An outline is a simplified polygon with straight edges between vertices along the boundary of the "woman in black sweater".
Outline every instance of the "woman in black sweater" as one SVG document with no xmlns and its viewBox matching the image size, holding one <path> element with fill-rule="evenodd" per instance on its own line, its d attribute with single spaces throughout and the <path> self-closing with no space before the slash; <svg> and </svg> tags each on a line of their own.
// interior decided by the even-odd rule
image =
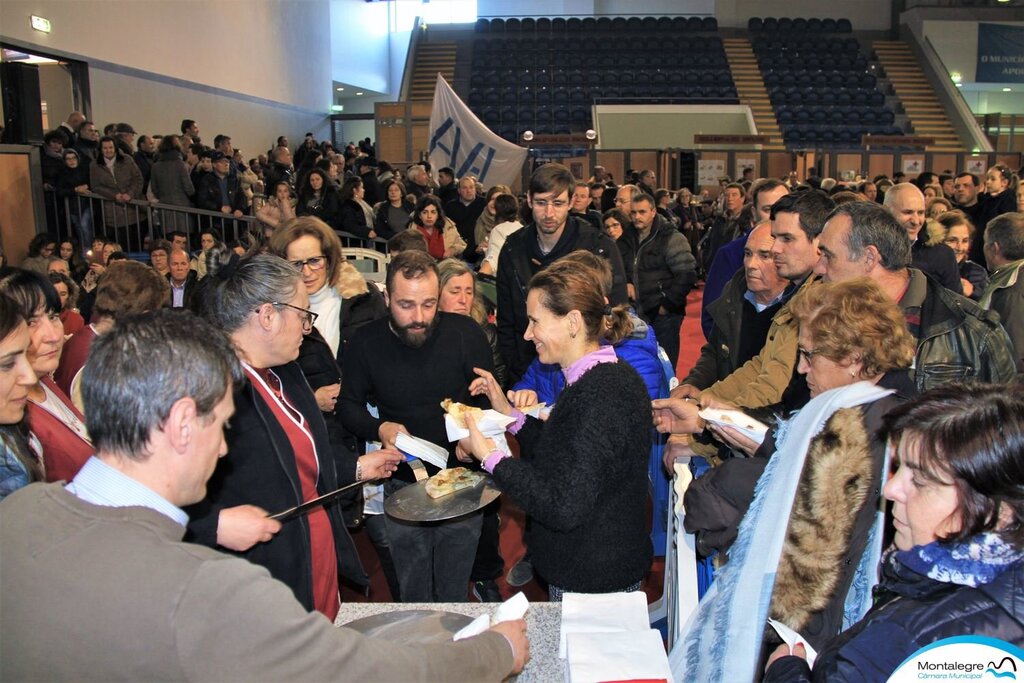
<svg viewBox="0 0 1024 683">
<path fill-rule="evenodd" d="M 522 459 L 514 459 L 479 432 L 471 418 L 466 419 L 472 435 L 458 444 L 460 456 L 477 458 L 492 473 L 498 486 L 534 520 L 527 539 L 536 572 L 548 582 L 551 601 L 560 601 L 563 591 L 597 593 L 638 590 L 652 559 L 652 546 L 646 530 L 647 462 L 650 449 L 651 407 L 645 383 L 630 365 L 618 362 L 612 346 L 601 346 L 602 338 L 614 343 L 628 335 L 632 328 L 626 305 L 611 309 L 602 295 L 598 275 L 576 264 L 555 263 L 532 278 L 526 306 L 530 322 L 524 337 L 535 344 L 541 362 L 559 364 L 567 378 L 567 386 L 546 421 L 526 416 L 512 407 L 490 372 L 477 371 L 480 377 L 471 384 L 471 393 L 487 395 L 494 409 L 518 419 L 508 428 L 520 442 Z"/>
</svg>

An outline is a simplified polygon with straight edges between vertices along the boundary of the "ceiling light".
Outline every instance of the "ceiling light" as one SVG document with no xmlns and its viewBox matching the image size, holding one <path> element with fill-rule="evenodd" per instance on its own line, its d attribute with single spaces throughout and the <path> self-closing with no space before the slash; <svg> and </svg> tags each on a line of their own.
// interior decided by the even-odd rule
<svg viewBox="0 0 1024 683">
<path fill-rule="evenodd" d="M 963 84 L 961 83 L 955 83 L 955 87 L 960 88 L 964 87 L 963 86 Z"/>
<path fill-rule="evenodd" d="M 362 96 L 364 93 L 362 91 L 358 91 L 354 94 L 357 96 Z"/>
<path fill-rule="evenodd" d="M 343 92 L 344 90 L 344 88 L 342 87 L 337 87 L 336 90 L 338 92 Z"/>
<path fill-rule="evenodd" d="M 1001 89 L 1004 92 L 1011 92 L 1011 88 L 1009 87 L 1005 87 Z"/>
</svg>

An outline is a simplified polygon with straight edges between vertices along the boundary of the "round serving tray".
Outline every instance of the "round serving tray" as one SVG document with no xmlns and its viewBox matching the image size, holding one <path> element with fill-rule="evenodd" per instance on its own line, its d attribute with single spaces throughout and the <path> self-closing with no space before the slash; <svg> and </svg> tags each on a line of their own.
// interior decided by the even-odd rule
<svg viewBox="0 0 1024 683">
<path fill-rule="evenodd" d="M 500 490 L 496 488 L 490 475 L 484 475 L 484 479 L 474 487 L 460 490 L 450 495 L 435 499 L 426 494 L 426 480 L 405 487 L 390 495 L 385 502 L 384 509 L 387 514 L 396 519 L 409 522 L 437 522 L 452 519 L 469 514 L 486 506 L 500 496 Z"/>
</svg>

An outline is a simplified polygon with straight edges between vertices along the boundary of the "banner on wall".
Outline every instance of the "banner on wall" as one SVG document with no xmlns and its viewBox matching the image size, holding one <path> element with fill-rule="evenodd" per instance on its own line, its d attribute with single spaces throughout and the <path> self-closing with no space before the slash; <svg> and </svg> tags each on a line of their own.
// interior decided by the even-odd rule
<svg viewBox="0 0 1024 683">
<path fill-rule="evenodd" d="M 436 176 L 437 169 L 448 166 L 453 169 L 457 178 L 467 175 L 475 176 L 486 187 L 498 184 L 512 185 L 522 175 L 522 167 L 527 155 L 527 150 L 505 140 L 494 133 L 470 111 L 439 73 L 436 83 L 429 129 L 430 133 L 428 152 L 430 163 Z"/>
<path fill-rule="evenodd" d="M 1024 28 L 1020 27 L 998 24 L 978 23 L 978 53 L 976 75 L 976 82 L 1017 83 L 1024 83 Z"/>
</svg>

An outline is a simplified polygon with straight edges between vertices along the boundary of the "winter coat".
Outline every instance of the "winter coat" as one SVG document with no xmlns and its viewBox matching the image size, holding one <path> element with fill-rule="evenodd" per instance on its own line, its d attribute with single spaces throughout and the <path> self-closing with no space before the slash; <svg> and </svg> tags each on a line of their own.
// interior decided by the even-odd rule
<svg viewBox="0 0 1024 683">
<path fill-rule="evenodd" d="M 141 199 L 143 195 L 143 177 L 133 159 L 128 156 L 118 155 L 112 169 L 108 168 L 102 159 L 90 165 L 90 185 L 93 192 L 111 200 L 118 194 L 127 194 L 132 199 Z M 102 208 L 104 223 L 108 228 L 135 225 L 136 209 L 115 201 L 103 201 Z M 144 212 L 139 209 L 138 216 L 145 216 Z"/>
<path fill-rule="evenodd" d="M 190 198 L 195 195 L 195 188 L 192 183 L 187 164 L 177 151 L 160 153 L 151 168 L 150 185 L 150 190 L 160 203 L 186 207 L 194 206 Z"/>
<path fill-rule="evenodd" d="M 912 654 L 929 644 L 948 638 L 967 634 L 996 638 L 1019 647 L 1024 646 L 1024 562 L 1018 562 L 1006 569 L 990 583 L 975 587 L 935 581 L 890 558 L 882 567 L 882 581 L 876 588 L 876 604 L 866 616 L 819 651 L 813 672 L 809 670 L 805 661 L 796 657 L 782 657 L 770 667 L 763 681 L 767 683 L 804 682 L 884 681 Z"/>
<path fill-rule="evenodd" d="M 696 265 L 687 240 L 669 223 L 657 215 L 646 238 L 641 241 L 637 230 L 636 248 L 632 263 L 627 265 L 632 271 L 636 292 L 638 313 L 647 320 L 654 320 L 662 306 L 670 313 L 685 313 L 686 298 L 696 281 Z"/>
<path fill-rule="evenodd" d="M 980 304 L 983 308 L 998 312 L 1002 326 L 1006 329 L 1015 351 L 1015 359 L 1018 364 L 1018 370 L 1024 372 L 1024 281 L 1021 277 L 1021 272 L 1024 267 L 1024 260 L 1018 260 L 996 269 L 992 274 L 991 282 L 984 292 Z"/>
</svg>

